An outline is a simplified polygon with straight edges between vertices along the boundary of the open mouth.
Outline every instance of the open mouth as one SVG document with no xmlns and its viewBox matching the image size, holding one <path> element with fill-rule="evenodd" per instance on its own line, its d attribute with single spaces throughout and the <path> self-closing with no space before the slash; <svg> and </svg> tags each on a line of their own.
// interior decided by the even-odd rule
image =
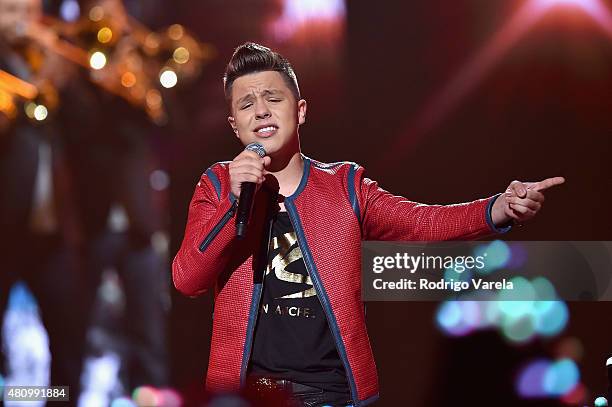
<svg viewBox="0 0 612 407">
<path fill-rule="evenodd" d="M 273 135 L 277 132 L 278 128 L 276 125 L 267 125 L 269 126 L 264 126 L 257 128 L 256 127 L 255 134 L 259 137 L 269 137 Z"/>
</svg>

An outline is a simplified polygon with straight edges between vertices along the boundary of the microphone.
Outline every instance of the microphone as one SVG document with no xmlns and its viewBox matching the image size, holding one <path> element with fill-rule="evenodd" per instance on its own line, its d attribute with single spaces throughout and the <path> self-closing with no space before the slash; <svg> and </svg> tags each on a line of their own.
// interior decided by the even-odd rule
<svg viewBox="0 0 612 407">
<path fill-rule="evenodd" d="M 237 211 L 236 224 L 236 234 L 237 238 L 242 239 L 246 236 L 246 231 L 253 207 L 254 197 L 256 190 L 256 184 L 252 182 L 243 182 L 241 185 L 241 189 Z M 266 154 L 264 147 L 259 143 L 254 142 L 247 145 L 244 150 L 253 151 L 263 158 Z"/>
</svg>

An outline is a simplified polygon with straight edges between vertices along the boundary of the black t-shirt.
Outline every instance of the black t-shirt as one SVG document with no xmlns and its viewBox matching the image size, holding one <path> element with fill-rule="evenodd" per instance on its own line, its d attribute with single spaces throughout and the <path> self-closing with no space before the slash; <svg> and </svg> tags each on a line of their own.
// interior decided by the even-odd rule
<svg viewBox="0 0 612 407">
<path fill-rule="evenodd" d="M 286 212 L 279 212 L 274 218 L 269 250 L 268 265 L 264 276 L 263 289 L 250 364 L 252 374 L 288 380 L 330 391 L 345 393 L 349 399 L 349 390 L 344 368 L 337 351 L 325 314 L 305 265 L 295 232 Z"/>
</svg>

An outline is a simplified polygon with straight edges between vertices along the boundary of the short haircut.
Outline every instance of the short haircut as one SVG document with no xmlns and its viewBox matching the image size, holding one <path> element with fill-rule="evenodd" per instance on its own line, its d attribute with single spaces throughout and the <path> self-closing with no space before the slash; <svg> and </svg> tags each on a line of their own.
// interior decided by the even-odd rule
<svg viewBox="0 0 612 407">
<path fill-rule="evenodd" d="M 248 42 L 237 47 L 234 52 L 228 64 L 223 78 L 225 95 L 227 100 L 231 101 L 231 95 L 233 82 L 239 77 L 250 74 L 265 71 L 275 71 L 280 73 L 296 99 L 296 101 L 301 99 L 297 77 L 290 63 L 283 56 L 267 47 L 252 42 Z"/>
</svg>

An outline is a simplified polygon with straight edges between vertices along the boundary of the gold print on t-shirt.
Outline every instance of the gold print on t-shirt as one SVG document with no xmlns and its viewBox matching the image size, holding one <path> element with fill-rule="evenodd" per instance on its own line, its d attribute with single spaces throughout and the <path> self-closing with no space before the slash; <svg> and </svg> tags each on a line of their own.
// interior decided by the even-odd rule
<svg viewBox="0 0 612 407">
<path fill-rule="evenodd" d="M 270 250 L 280 249 L 269 265 L 266 271 L 267 276 L 274 268 L 274 273 L 279 280 L 291 283 L 302 284 L 308 284 L 312 286 L 305 290 L 300 291 L 277 298 L 285 299 L 290 298 L 304 298 L 316 296 L 316 292 L 313 286 L 310 276 L 292 272 L 285 270 L 289 264 L 302 259 L 302 253 L 298 244 L 295 232 L 290 232 L 278 237 L 273 238 L 270 245 Z"/>
</svg>

